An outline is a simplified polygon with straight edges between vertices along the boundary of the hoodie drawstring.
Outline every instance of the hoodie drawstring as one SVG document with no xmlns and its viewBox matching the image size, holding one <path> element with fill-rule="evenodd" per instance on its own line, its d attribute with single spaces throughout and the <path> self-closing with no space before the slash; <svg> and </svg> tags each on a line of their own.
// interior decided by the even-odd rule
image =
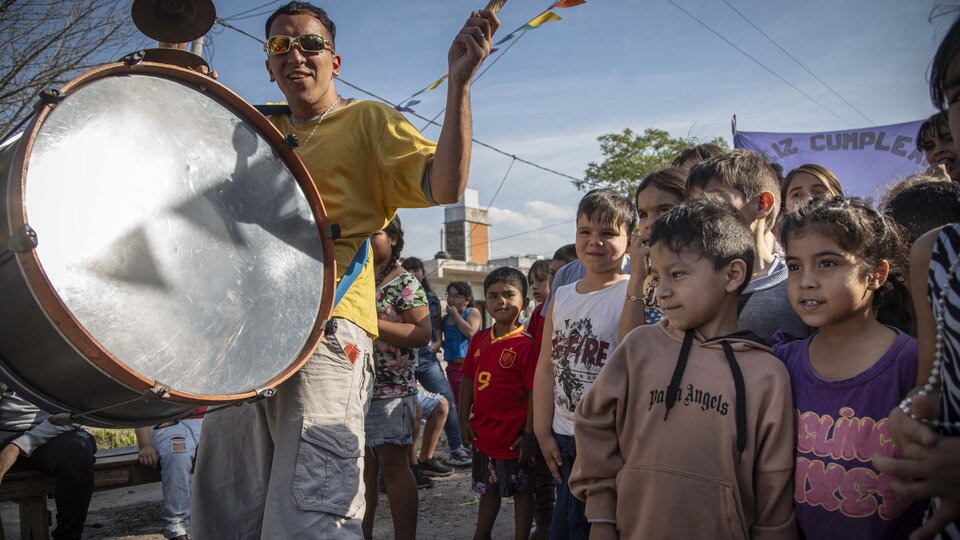
<svg viewBox="0 0 960 540">
<path fill-rule="evenodd" d="M 733 376 L 736 393 L 735 416 L 737 432 L 736 443 L 738 451 L 741 455 L 746 448 L 746 415 L 745 392 L 745 385 L 742 373 L 731 346 L 728 341 L 722 340 L 721 344 Z"/>
<path fill-rule="evenodd" d="M 738 451 L 741 456 L 746 447 L 747 430 L 746 423 L 746 407 L 745 384 L 742 372 L 731 345 L 725 338 L 713 338 L 704 342 L 719 341 L 722 347 L 733 377 L 736 395 L 735 402 L 736 446 Z M 676 366 L 666 393 L 665 402 L 665 413 L 664 420 L 666 420 L 670 410 L 679 399 L 680 387 L 694 338 L 694 330 L 686 330 Z M 726 337 L 736 337 L 746 339 L 760 343 L 765 343 L 750 332 L 739 332 Z"/>
<path fill-rule="evenodd" d="M 683 374 L 685 370 L 689 354 L 694 338 L 694 330 L 686 330 L 675 369 L 668 387 L 665 402 L 666 410 L 664 420 L 666 420 L 669 411 L 675 404 L 679 397 L 681 383 Z"/>
</svg>

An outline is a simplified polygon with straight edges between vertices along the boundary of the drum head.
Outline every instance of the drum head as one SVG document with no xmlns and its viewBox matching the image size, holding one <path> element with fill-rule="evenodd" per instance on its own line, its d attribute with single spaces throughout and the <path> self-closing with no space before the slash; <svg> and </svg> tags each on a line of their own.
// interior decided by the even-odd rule
<svg viewBox="0 0 960 540">
<path fill-rule="evenodd" d="M 141 376 L 193 396 L 243 394 L 274 380 L 302 353 L 319 321 L 324 291 L 325 258 L 316 216 L 290 168 L 258 127 L 211 92 L 172 77 L 143 73 L 98 78 L 74 88 L 48 115 L 36 133 L 26 166 L 23 194 L 25 219 L 38 234 L 36 257 L 52 288 L 78 323 L 111 356 Z"/>
</svg>

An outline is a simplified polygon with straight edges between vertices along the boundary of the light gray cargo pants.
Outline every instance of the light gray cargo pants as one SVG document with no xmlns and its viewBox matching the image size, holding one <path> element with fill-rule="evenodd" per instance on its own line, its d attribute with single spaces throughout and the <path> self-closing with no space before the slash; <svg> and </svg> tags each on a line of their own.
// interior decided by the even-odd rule
<svg viewBox="0 0 960 540">
<path fill-rule="evenodd" d="M 362 538 L 361 523 L 364 507 L 362 472 L 364 440 L 364 417 L 373 383 L 372 342 L 366 333 L 350 321 L 336 318 L 336 330 L 330 335 L 326 335 L 311 358 L 299 372 L 279 386 L 275 397 L 209 414 L 204 421 L 204 433 L 198 452 L 193 489 L 193 537 L 198 540 L 221 539 Z"/>
</svg>

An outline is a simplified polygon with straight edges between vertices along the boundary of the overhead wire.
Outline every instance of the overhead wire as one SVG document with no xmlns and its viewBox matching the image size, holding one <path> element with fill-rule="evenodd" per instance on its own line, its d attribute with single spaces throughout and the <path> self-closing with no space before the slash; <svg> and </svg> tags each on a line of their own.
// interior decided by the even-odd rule
<svg viewBox="0 0 960 540">
<path fill-rule="evenodd" d="M 690 12 L 672 0 L 665 0 L 669 3 L 684 13 L 712 33 L 731 46 L 775 77 L 833 116 L 849 126 L 854 127 L 851 123 L 798 87 L 780 75 L 753 56 L 698 18 Z"/>
<path fill-rule="evenodd" d="M 853 104 L 845 98 L 789 52 L 775 40 L 755 24 L 727 0 L 721 0 L 732 10 L 751 26 L 772 43 L 782 52 L 792 60 L 843 102 L 865 119 L 872 125 L 877 124 L 873 120 Z"/>
<path fill-rule="evenodd" d="M 587 181 L 555 170 L 517 156 L 480 140 L 472 138 L 473 143 L 499 154 L 511 158 L 511 162 L 493 197 L 488 204 L 485 213 L 487 213 L 501 190 L 515 162 L 520 162 L 543 171 L 568 179 L 575 182 L 590 183 Z M 395 108 L 396 104 L 387 99 L 350 82 L 338 76 L 337 81 L 343 84 Z M 221 18 L 217 18 L 215 22 L 248 37 L 262 44 L 263 40 L 233 25 Z M 567 221 L 550 225 L 543 227 L 488 241 L 486 243 L 520 236 L 573 221 L 568 219 Z M 416 112 L 411 112 L 410 114 L 433 125 L 441 126 L 443 125 Z M 511 45 L 517 41 L 519 37 L 511 43 Z M 508 46 L 504 53 L 510 48 Z"/>
<path fill-rule="evenodd" d="M 513 234 L 489 240 L 487 243 L 492 243 L 525 235 L 533 232 L 537 232 L 558 226 L 575 222 L 577 219 L 569 219 L 567 220 L 540 227 L 523 231 Z M 477 245 L 484 245 L 482 243 Z"/>
<path fill-rule="evenodd" d="M 282 1 L 283 0 L 273 0 L 262 4 L 239 12 L 229 16 L 223 17 L 224 20 L 240 20 L 251 17 L 264 15 L 261 13 L 251 14 L 252 12 L 266 8 Z"/>
<path fill-rule="evenodd" d="M 517 43 L 526 33 L 522 33 L 515 39 L 511 41 L 509 45 L 494 58 L 473 80 L 472 84 L 475 84 L 489 69 L 493 67 L 513 45 Z M 435 120 L 441 116 L 445 111 L 447 107 L 444 107 L 426 124 L 419 130 L 422 132 L 428 127 L 433 124 L 436 124 Z"/>
<path fill-rule="evenodd" d="M 513 158 L 508 166 L 507 170 L 494 193 L 483 212 L 489 221 L 489 211 L 505 183 L 517 158 Z M 479 223 L 474 223 L 470 230 L 471 238 Z"/>
<path fill-rule="evenodd" d="M 489 144 L 472 137 L 472 142 L 480 146 L 525 164 L 552 174 L 563 177 L 570 180 L 580 182 L 585 182 L 585 180 L 552 169 L 522 158 Z M 358 86 L 338 76 L 337 81 L 343 84 L 395 108 L 397 105 L 389 100 L 372 92 Z M 223 20 L 218 18 L 216 22 L 255 40 L 259 43 L 264 43 L 263 40 Z M 418 118 L 439 126 L 443 125 L 429 119 L 424 116 L 414 112 L 415 113 L 409 113 Z"/>
<path fill-rule="evenodd" d="M 492 243 L 517 237 L 563 225 L 575 222 L 577 219 L 569 219 L 564 221 L 554 223 L 505 236 L 472 245 L 477 246 L 487 245 Z M 425 274 L 428 277 L 438 271 L 442 265 L 442 261 L 448 259 L 439 259 L 438 262 L 437 268 Z"/>
<path fill-rule="evenodd" d="M 549 168 L 519 157 L 498 148 L 473 137 L 471 142 L 505 156 L 513 158 L 522 163 L 559 176 L 575 181 L 582 182 L 587 182 L 582 179 Z M 395 104 L 386 99 L 349 82 L 338 76 L 337 81 L 342 83 L 389 105 L 396 107 Z M 410 114 L 420 119 L 428 121 L 439 126 L 443 125 L 431 120 L 415 112 Z"/>
</svg>

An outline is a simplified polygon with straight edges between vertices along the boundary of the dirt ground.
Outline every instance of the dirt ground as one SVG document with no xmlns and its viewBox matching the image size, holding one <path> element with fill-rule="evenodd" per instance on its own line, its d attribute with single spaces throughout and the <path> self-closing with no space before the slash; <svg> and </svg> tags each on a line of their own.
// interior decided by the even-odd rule
<svg viewBox="0 0 960 540">
<path fill-rule="evenodd" d="M 99 492 L 94 494 L 87 521 L 84 538 L 97 539 L 162 540 L 159 517 L 162 498 L 161 485 L 157 483 L 136 487 Z M 452 476 L 435 479 L 435 488 L 419 490 L 419 506 L 418 537 L 431 540 L 471 538 L 476 521 L 477 498 L 470 488 L 471 482 L 469 468 L 457 468 Z M 375 525 L 375 538 L 382 539 L 394 538 L 387 496 L 381 493 Z M 20 539 L 17 506 L 11 503 L 1 503 L 0 511 L 5 539 Z M 513 534 L 513 501 L 508 499 L 503 502 L 492 538 L 511 538 Z M 50 498 L 48 506 L 55 516 L 54 501 Z"/>
</svg>

